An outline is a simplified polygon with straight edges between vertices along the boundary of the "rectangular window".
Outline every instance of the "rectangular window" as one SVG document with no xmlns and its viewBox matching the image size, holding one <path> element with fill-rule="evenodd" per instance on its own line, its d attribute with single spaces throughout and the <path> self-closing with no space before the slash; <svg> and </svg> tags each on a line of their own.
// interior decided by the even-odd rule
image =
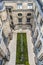
<svg viewBox="0 0 43 65">
<path fill-rule="evenodd" d="M 43 22 L 41 18 L 40 25 L 41 27 L 43 24 Z"/>
<path fill-rule="evenodd" d="M 30 22 L 30 18 L 27 18 L 27 22 Z"/>
<path fill-rule="evenodd" d="M 18 3 L 17 6 L 18 9 L 22 9 L 22 3 Z"/>
<path fill-rule="evenodd" d="M 18 21 L 21 22 L 22 22 L 22 18 L 18 18 Z"/>
<path fill-rule="evenodd" d="M 13 20 L 12 16 L 10 14 L 10 19 Z"/>
<path fill-rule="evenodd" d="M 32 3 L 28 3 L 28 9 L 32 9 L 33 8 L 33 4 Z"/>
<path fill-rule="evenodd" d="M 37 19 L 39 15 L 39 11 L 37 14 Z"/>
<path fill-rule="evenodd" d="M 9 8 L 9 12 L 11 13 L 11 8 Z"/>
</svg>

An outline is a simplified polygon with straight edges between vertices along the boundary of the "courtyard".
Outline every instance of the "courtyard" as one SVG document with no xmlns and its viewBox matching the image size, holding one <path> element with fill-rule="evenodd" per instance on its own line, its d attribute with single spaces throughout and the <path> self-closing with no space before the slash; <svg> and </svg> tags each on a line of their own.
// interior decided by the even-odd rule
<svg viewBox="0 0 43 65">
<path fill-rule="evenodd" d="M 34 60 L 35 55 L 34 55 L 33 49 L 34 48 L 32 43 L 31 31 L 30 30 L 16 30 L 16 31 L 13 31 L 13 37 L 9 45 L 9 50 L 10 50 L 10 61 L 6 63 L 6 65 L 16 65 L 16 64 L 19 65 L 20 64 L 20 65 L 23 64 L 23 65 L 35 65 L 35 60 Z M 22 42 L 22 44 L 19 44 L 19 45 L 17 44 L 17 42 L 21 43 L 21 40 L 23 40 Z M 18 39 L 19 41 L 17 41 L 17 36 L 19 39 Z M 24 39 L 21 39 L 23 37 Z M 23 45 L 23 46 L 21 47 L 21 45 Z M 24 43 L 26 43 L 25 45 Z M 17 47 L 19 48 L 17 49 Z M 18 49 L 20 50 L 18 51 Z M 23 42 L 25 42 L 23 43 Z M 25 46 L 27 46 L 25 47 Z M 21 51 L 23 51 L 21 52 Z M 27 52 L 27 51 L 29 51 Z M 22 33 L 23 33 L 23 34 Z M 19 36 L 18 35 L 19 35 Z M 21 36 L 21 37 L 20 37 Z M 27 36 L 27 37 L 26 36 Z M 25 40 L 25 41 L 24 40 Z M 27 40 L 27 41 L 26 41 Z M 24 45 L 23 44 L 24 44 Z M 18 45 L 18 46 L 17 46 Z M 23 47 L 23 48 L 22 47 Z M 26 56 L 25 56 L 26 55 Z"/>
</svg>

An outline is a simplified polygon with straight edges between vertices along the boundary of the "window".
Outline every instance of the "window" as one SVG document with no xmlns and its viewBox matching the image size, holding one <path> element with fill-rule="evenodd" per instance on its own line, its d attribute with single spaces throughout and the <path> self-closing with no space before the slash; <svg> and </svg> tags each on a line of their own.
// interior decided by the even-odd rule
<svg viewBox="0 0 43 65">
<path fill-rule="evenodd" d="M 0 31 L 1 33 L 1 28 Z"/>
<path fill-rule="evenodd" d="M 30 18 L 27 18 L 27 22 L 30 22 Z"/>
<path fill-rule="evenodd" d="M 11 28 L 14 29 L 14 25 L 13 20 L 10 25 Z"/>
<path fill-rule="evenodd" d="M 36 33 L 36 40 L 38 36 L 38 30 L 37 28 L 35 35 Z"/>
<path fill-rule="evenodd" d="M 40 25 L 41 27 L 43 24 L 43 22 L 41 18 Z"/>
<path fill-rule="evenodd" d="M 9 8 L 9 12 L 11 12 L 11 8 Z"/>
<path fill-rule="evenodd" d="M 27 16 L 31 16 L 31 13 L 28 13 Z"/>
<path fill-rule="evenodd" d="M 39 59 L 42 61 L 43 60 L 43 56 Z"/>
<path fill-rule="evenodd" d="M 39 61 L 43 61 L 43 55 L 39 60 Z"/>
<path fill-rule="evenodd" d="M 36 11 L 36 5 L 35 7 L 35 13 Z"/>
<path fill-rule="evenodd" d="M 42 37 L 43 39 L 43 34 Z"/>
<path fill-rule="evenodd" d="M 38 51 L 40 51 L 42 46 L 41 40 L 40 42 L 39 40 L 37 47 Z"/>
<path fill-rule="evenodd" d="M 3 8 L 3 2 L 0 2 L 0 10 L 4 9 Z"/>
<path fill-rule="evenodd" d="M 10 19 L 13 20 L 12 16 L 10 14 Z"/>
<path fill-rule="evenodd" d="M 33 8 L 33 4 L 32 3 L 28 3 L 28 9 L 32 9 Z"/>
<path fill-rule="evenodd" d="M 18 9 L 22 9 L 22 3 L 18 3 L 17 6 Z"/>
<path fill-rule="evenodd" d="M 43 0 L 39 0 L 42 2 L 43 4 Z"/>
<path fill-rule="evenodd" d="M 4 64 L 3 63 L 3 60 L 0 60 L 0 65 Z"/>
<path fill-rule="evenodd" d="M 2 36 L 0 34 L 0 44 L 2 40 Z"/>
<path fill-rule="evenodd" d="M 21 22 L 22 22 L 22 18 L 18 18 L 18 21 Z"/>
<path fill-rule="evenodd" d="M 39 15 L 39 11 L 37 14 L 37 18 Z"/>
<path fill-rule="evenodd" d="M 18 16 L 22 16 L 22 14 L 20 13 L 18 13 Z"/>
</svg>

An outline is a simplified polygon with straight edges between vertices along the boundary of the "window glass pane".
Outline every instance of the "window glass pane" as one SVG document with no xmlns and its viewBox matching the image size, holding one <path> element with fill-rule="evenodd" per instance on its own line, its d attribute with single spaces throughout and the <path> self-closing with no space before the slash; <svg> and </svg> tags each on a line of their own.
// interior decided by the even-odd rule
<svg viewBox="0 0 43 65">
<path fill-rule="evenodd" d="M 0 37 L 0 44 L 2 40 Z"/>
<path fill-rule="evenodd" d="M 22 22 L 22 18 L 19 18 L 18 21 L 21 22 Z"/>
<path fill-rule="evenodd" d="M 43 24 L 43 22 L 41 18 L 40 25 L 41 27 Z"/>
<path fill-rule="evenodd" d="M 33 5 L 32 3 L 28 3 L 28 9 L 32 9 Z"/>
<path fill-rule="evenodd" d="M 3 60 L 0 60 L 0 65 L 2 65 Z"/>
<path fill-rule="evenodd" d="M 31 16 L 31 13 L 28 13 L 27 16 Z"/>
<path fill-rule="evenodd" d="M 18 13 L 18 16 L 22 16 L 22 14 L 20 13 Z"/>
<path fill-rule="evenodd" d="M 3 2 L 0 2 L 0 10 L 3 9 Z"/>
<path fill-rule="evenodd" d="M 30 18 L 27 18 L 27 22 L 30 22 Z"/>
<path fill-rule="evenodd" d="M 9 12 L 11 12 L 11 8 L 9 8 Z"/>
<path fill-rule="evenodd" d="M 17 6 L 18 9 L 22 9 L 22 3 L 18 3 Z"/>
<path fill-rule="evenodd" d="M 12 16 L 10 14 L 10 19 L 13 20 Z"/>
</svg>

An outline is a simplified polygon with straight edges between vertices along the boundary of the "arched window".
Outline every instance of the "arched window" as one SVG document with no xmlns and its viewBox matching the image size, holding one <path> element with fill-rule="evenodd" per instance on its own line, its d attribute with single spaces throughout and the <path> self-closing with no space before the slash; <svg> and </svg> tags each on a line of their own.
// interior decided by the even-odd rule
<svg viewBox="0 0 43 65">
<path fill-rule="evenodd" d="M 18 13 L 18 16 L 22 16 L 22 13 Z"/>
<path fill-rule="evenodd" d="M 19 22 L 22 22 L 22 13 L 18 13 L 19 18 L 18 19 Z"/>
</svg>

